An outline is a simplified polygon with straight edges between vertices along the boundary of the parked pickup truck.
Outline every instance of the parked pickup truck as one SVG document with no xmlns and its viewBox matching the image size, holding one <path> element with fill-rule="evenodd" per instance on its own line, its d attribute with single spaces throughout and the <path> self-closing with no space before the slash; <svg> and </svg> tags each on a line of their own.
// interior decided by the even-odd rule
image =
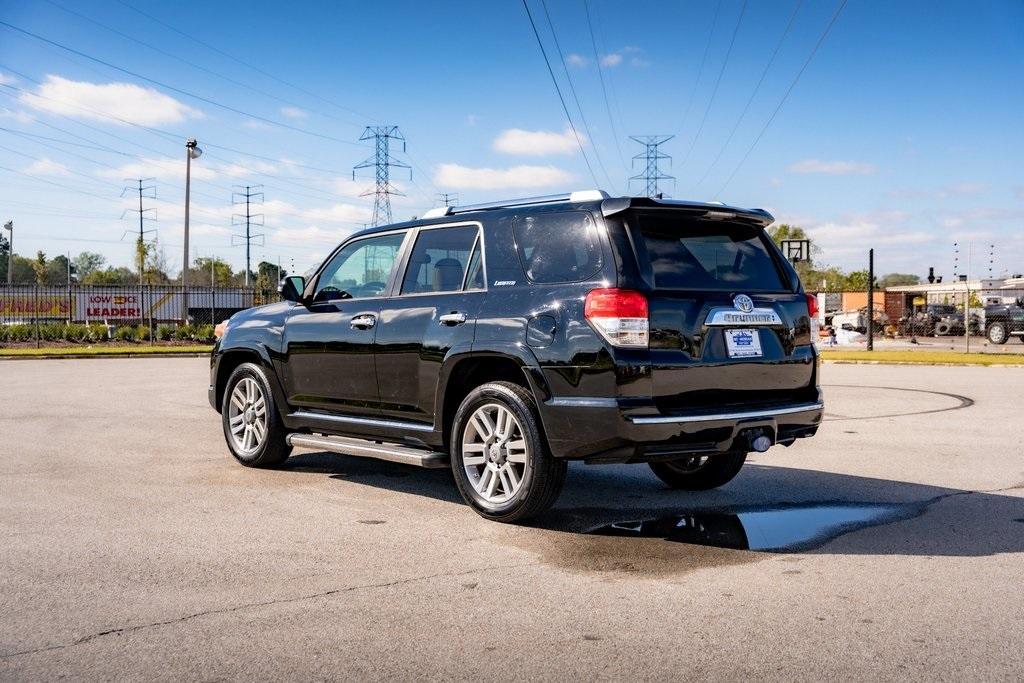
<svg viewBox="0 0 1024 683">
<path fill-rule="evenodd" d="M 1004 344 L 1012 335 L 1024 341 L 1024 297 L 1019 297 L 1014 302 L 985 306 L 985 313 L 986 335 L 991 344 Z"/>
</svg>

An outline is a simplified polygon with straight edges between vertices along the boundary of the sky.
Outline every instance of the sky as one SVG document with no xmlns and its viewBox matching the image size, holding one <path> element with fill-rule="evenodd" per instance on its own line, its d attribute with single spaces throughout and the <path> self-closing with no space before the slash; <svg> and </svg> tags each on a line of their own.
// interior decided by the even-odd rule
<svg viewBox="0 0 1024 683">
<path fill-rule="evenodd" d="M 820 0 L 669 2 L 586 0 L 530 0 L 528 5 L 576 130 L 570 127 L 522 0 L 475 2 L 206 2 L 142 3 L 138 0 L 0 0 L 0 219 L 15 221 L 15 251 L 22 254 L 100 252 L 114 265 L 131 265 L 138 226 L 138 196 L 121 192 L 135 178 L 154 178 L 146 238 L 157 240 L 173 273 L 182 267 L 185 139 L 194 136 L 205 153 L 192 163 L 191 256 L 216 256 L 244 266 L 231 192 L 236 185 L 262 186 L 264 224 L 252 255 L 300 272 L 314 266 L 343 238 L 372 220 L 373 169 L 351 170 L 375 152 L 361 137 L 367 125 L 396 125 L 406 143 L 392 141 L 393 157 L 411 168 L 392 168 L 394 220 L 408 219 L 438 204 L 440 192 L 454 193 L 461 204 L 598 187 L 612 194 L 643 193 L 644 184 L 627 180 L 644 169 L 631 158 L 644 149 L 629 136 L 667 135 L 661 189 L 670 197 L 766 208 L 781 221 L 805 227 L 818 249 L 816 260 L 850 270 L 866 267 L 868 248 L 875 248 L 877 271 L 952 275 L 957 242 L 962 272 L 972 242 L 972 275 L 1021 273 L 1024 264 L 1024 1 L 947 2 Z"/>
</svg>

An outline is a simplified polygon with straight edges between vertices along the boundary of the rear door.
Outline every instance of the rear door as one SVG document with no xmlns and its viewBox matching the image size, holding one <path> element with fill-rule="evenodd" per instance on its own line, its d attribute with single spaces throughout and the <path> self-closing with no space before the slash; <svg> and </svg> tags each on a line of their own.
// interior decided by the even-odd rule
<svg viewBox="0 0 1024 683">
<path fill-rule="evenodd" d="M 435 400 L 441 364 L 450 350 L 471 350 L 477 317 L 485 294 L 482 229 L 478 223 L 424 227 L 417 230 L 396 295 L 381 301 L 375 344 L 376 373 L 383 415 L 407 421 L 432 424 L 437 408 Z"/>
<path fill-rule="evenodd" d="M 633 212 L 626 219 L 642 276 L 648 288 L 653 392 L 660 409 L 667 412 L 734 405 L 747 406 L 814 399 L 814 351 L 811 342 L 807 302 L 781 256 L 759 225 L 702 219 L 671 209 Z"/>
</svg>

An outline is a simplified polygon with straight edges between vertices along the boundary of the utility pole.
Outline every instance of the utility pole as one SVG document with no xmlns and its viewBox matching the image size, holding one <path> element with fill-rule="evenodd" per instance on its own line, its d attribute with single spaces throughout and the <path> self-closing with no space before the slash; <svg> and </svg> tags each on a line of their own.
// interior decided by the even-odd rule
<svg viewBox="0 0 1024 683">
<path fill-rule="evenodd" d="M 868 283 L 867 290 L 868 297 L 867 304 L 867 319 L 866 323 L 867 331 L 867 351 L 873 351 L 873 329 L 874 325 L 873 321 L 874 305 L 874 251 L 872 247 L 869 251 Z"/>
<path fill-rule="evenodd" d="M 264 200 L 264 193 L 259 189 L 263 185 L 247 186 L 236 186 L 237 190 L 232 193 L 232 205 L 245 205 L 245 214 L 232 214 L 232 225 L 245 225 L 245 231 L 244 235 L 232 234 L 232 246 L 238 246 L 244 243 L 246 252 L 245 261 L 245 278 L 244 283 L 246 287 L 250 286 L 251 260 L 251 247 L 253 240 L 260 239 L 259 246 L 263 245 L 264 234 L 252 234 L 251 229 L 253 225 L 263 227 L 263 214 L 251 214 L 251 205 L 257 203 L 262 204 Z M 237 244 L 236 239 L 240 240 Z"/>
<path fill-rule="evenodd" d="M 444 193 L 440 192 L 436 194 L 440 202 L 442 202 L 445 207 L 449 207 L 456 206 L 458 201 L 458 193 Z"/>
<path fill-rule="evenodd" d="M 375 196 L 372 226 L 391 223 L 392 217 L 390 195 L 405 196 L 390 183 L 390 167 L 409 169 L 410 181 L 412 177 L 411 168 L 391 155 L 390 144 L 392 140 L 401 143 L 401 152 L 405 152 L 405 140 L 397 126 L 367 126 L 359 141 L 374 139 L 375 143 L 375 154 L 361 163 L 353 167 L 353 180 L 356 180 L 356 172 L 361 169 L 373 167 L 375 171 L 375 190 L 363 192 L 360 196 Z"/>
<path fill-rule="evenodd" d="M 128 193 L 138 193 L 138 209 L 126 209 L 122 214 L 122 219 L 128 213 L 138 213 L 138 236 L 136 244 L 136 253 L 140 285 L 144 285 L 145 249 L 145 234 L 155 232 L 155 228 L 147 231 L 144 226 L 146 220 L 155 221 L 157 217 L 155 208 L 144 208 L 143 203 L 144 198 L 156 199 L 156 190 L 155 185 L 145 185 L 156 180 L 153 178 L 142 178 L 138 179 L 125 179 L 126 182 L 136 183 L 138 186 L 126 186 L 122 191 L 121 196 L 124 197 Z M 154 212 L 152 217 L 147 216 L 147 212 Z M 130 232 L 124 232 L 122 239 Z"/>
<path fill-rule="evenodd" d="M 197 145 L 197 141 L 193 138 L 189 138 L 186 142 L 186 174 L 184 220 L 184 234 L 182 276 L 182 307 L 181 316 L 183 324 L 188 322 L 188 294 L 187 289 L 189 265 L 189 221 L 190 199 L 190 176 L 191 160 L 201 157 L 202 151 Z"/>
<path fill-rule="evenodd" d="M 672 157 L 660 151 L 659 146 L 672 139 L 675 135 L 650 135 L 646 136 L 630 136 L 632 140 L 644 146 L 645 151 L 632 157 L 634 169 L 637 161 L 644 161 L 644 172 L 628 178 L 631 185 L 633 181 L 644 181 L 644 194 L 649 197 L 660 198 L 664 195 L 659 186 L 659 181 L 668 180 L 675 181 L 674 176 L 665 174 L 660 167 L 660 162 L 667 159 L 670 166 Z"/>
<path fill-rule="evenodd" d="M 13 246 L 13 220 L 8 220 L 2 227 L 10 233 L 8 244 L 9 248 L 8 260 L 7 281 L 8 287 L 11 287 L 13 280 L 13 257 L 14 253 Z"/>
</svg>

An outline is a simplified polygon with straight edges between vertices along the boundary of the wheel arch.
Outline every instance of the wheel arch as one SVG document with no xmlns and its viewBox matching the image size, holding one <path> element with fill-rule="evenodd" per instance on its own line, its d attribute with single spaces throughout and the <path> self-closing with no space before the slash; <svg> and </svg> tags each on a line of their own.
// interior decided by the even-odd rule
<svg viewBox="0 0 1024 683">
<path fill-rule="evenodd" d="M 261 367 L 267 377 L 274 395 L 275 403 L 280 407 L 286 406 L 284 399 L 284 393 L 269 355 L 266 349 L 254 346 L 239 346 L 221 350 L 216 360 L 215 387 L 216 409 L 220 411 L 227 382 L 234 370 L 243 363 L 252 363 Z"/>
<path fill-rule="evenodd" d="M 450 434 L 455 415 L 464 398 L 476 387 L 491 381 L 506 381 L 514 383 L 526 389 L 538 403 L 549 397 L 550 392 L 536 358 L 527 350 L 514 347 L 507 349 L 496 349 L 455 354 L 448 357 L 443 364 L 438 385 L 438 396 L 435 404 L 441 408 L 435 425 L 440 429 L 445 450 L 449 447 Z"/>
</svg>

